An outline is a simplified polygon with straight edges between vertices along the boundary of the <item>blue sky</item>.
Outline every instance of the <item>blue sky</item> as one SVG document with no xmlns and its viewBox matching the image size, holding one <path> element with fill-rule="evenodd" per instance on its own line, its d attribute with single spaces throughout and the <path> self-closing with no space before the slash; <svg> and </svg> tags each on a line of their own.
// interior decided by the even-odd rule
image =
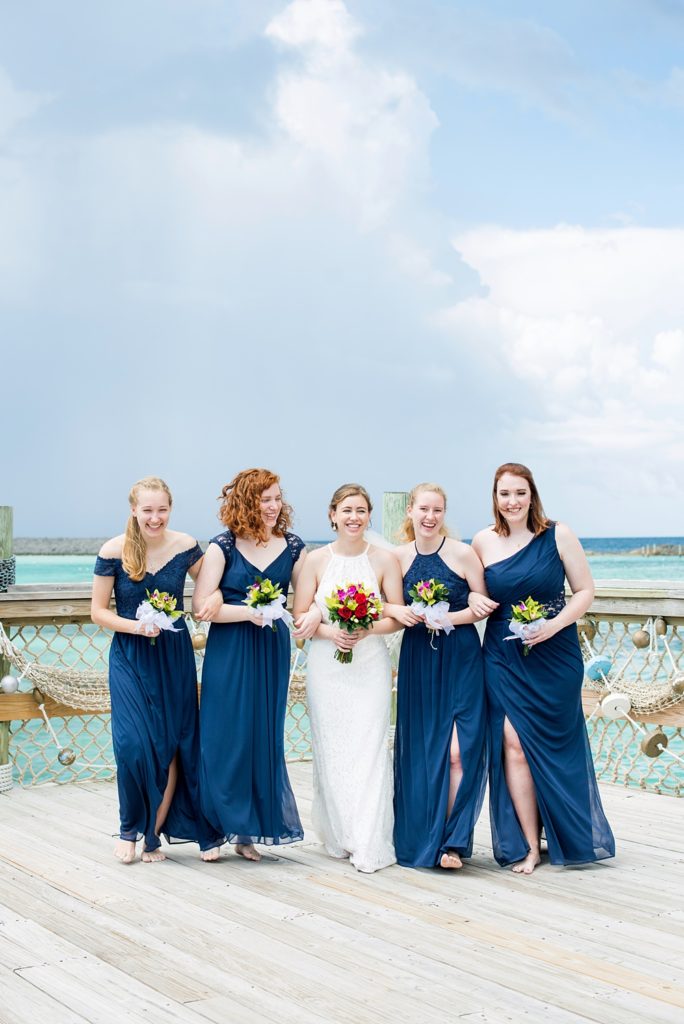
<svg viewBox="0 0 684 1024">
<path fill-rule="evenodd" d="M 490 521 L 490 479 L 498 463 L 516 459 L 533 467 L 548 512 L 586 535 L 682 534 L 684 335 L 684 3 L 666 0 L 566 4 L 393 0 L 121 0 L 116 5 L 3 1 L 0 46 L 0 320 L 5 428 L 0 503 L 14 505 L 17 535 L 106 535 L 123 527 L 129 484 L 148 472 L 164 476 L 176 494 L 175 526 L 206 537 L 215 531 L 215 495 L 236 470 L 256 463 L 278 471 L 304 537 L 325 536 L 325 508 L 335 486 L 358 479 L 376 496 L 433 478 L 448 490 L 450 524 L 466 536 Z"/>
</svg>

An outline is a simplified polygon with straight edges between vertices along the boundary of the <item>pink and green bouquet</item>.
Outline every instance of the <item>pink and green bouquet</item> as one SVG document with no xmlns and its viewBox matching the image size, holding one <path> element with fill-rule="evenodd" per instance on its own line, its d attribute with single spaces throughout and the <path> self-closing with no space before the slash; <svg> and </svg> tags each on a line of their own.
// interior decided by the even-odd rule
<svg viewBox="0 0 684 1024">
<path fill-rule="evenodd" d="M 413 612 L 423 617 L 430 636 L 430 645 L 435 649 L 433 641 L 437 633 L 442 629 L 447 635 L 455 628 L 448 618 L 449 606 L 448 602 L 449 592 L 446 585 L 435 579 L 431 579 L 418 581 L 409 591 L 409 596 L 414 599 L 410 607 Z"/>
<path fill-rule="evenodd" d="M 358 629 L 369 629 L 382 617 L 382 603 L 379 597 L 362 583 L 353 584 L 348 582 L 341 586 L 336 587 L 325 602 L 328 609 L 330 622 L 351 633 Z M 334 658 L 344 664 L 351 663 L 354 652 L 336 649 Z"/>
<path fill-rule="evenodd" d="M 285 609 L 286 599 L 279 584 L 273 583 L 270 579 L 257 576 L 254 583 L 247 588 L 246 597 L 243 603 L 261 613 L 263 617 L 262 628 L 269 626 L 275 631 L 275 621 L 282 618 L 286 625 L 291 625 L 293 621 L 291 614 Z"/>
<path fill-rule="evenodd" d="M 525 642 L 537 633 L 543 622 L 546 618 L 544 606 L 528 595 L 528 598 L 511 606 L 512 610 L 512 616 L 509 626 L 510 632 L 514 635 L 504 638 L 508 640 L 519 639 L 523 642 L 523 652 L 525 656 L 529 655 L 530 649 Z"/>
<path fill-rule="evenodd" d="M 177 598 L 164 591 L 156 589 L 151 592 L 146 590 L 147 600 L 140 603 L 136 611 L 136 618 L 139 622 L 138 630 L 143 630 L 146 635 L 151 632 L 151 628 L 156 627 L 161 630 L 179 631 L 173 624 L 177 619 L 189 614 L 177 609 Z M 156 641 L 156 637 L 152 637 L 151 642 L 153 646 Z"/>
</svg>

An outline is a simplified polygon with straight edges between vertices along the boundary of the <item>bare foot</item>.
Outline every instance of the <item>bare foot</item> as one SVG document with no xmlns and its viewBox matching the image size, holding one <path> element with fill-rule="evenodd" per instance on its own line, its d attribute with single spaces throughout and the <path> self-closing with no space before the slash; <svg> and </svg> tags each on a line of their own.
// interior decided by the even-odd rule
<svg viewBox="0 0 684 1024">
<path fill-rule="evenodd" d="M 200 857 L 202 861 L 207 862 L 213 862 L 217 861 L 220 857 L 221 852 L 220 847 L 215 847 L 200 852 Z"/>
<path fill-rule="evenodd" d="M 144 850 L 141 856 L 141 860 L 146 863 L 160 862 L 166 860 L 165 854 L 158 848 L 150 851 L 148 850 Z"/>
<path fill-rule="evenodd" d="M 114 850 L 114 855 L 121 863 L 128 864 L 132 863 L 135 859 L 136 855 L 136 842 L 119 839 L 116 844 Z"/>
<path fill-rule="evenodd" d="M 255 849 L 254 845 L 250 843 L 251 844 L 236 844 L 235 849 L 236 854 L 250 861 L 257 862 L 261 861 L 261 854 Z"/>
<path fill-rule="evenodd" d="M 530 851 L 525 859 L 513 865 L 511 869 L 514 873 L 527 875 L 531 875 L 536 867 L 542 862 L 538 851 Z"/>
<path fill-rule="evenodd" d="M 440 861 L 440 867 L 444 869 L 459 869 L 463 867 L 463 863 L 459 855 L 454 850 L 450 850 L 442 854 Z"/>
</svg>

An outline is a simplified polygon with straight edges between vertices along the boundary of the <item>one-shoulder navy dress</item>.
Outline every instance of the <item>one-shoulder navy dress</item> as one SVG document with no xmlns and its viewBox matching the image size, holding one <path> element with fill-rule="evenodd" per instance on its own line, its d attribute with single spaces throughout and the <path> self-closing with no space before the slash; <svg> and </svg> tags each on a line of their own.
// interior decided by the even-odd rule
<svg viewBox="0 0 684 1024">
<path fill-rule="evenodd" d="M 204 660 L 200 705 L 201 785 L 204 813 L 229 843 L 287 844 L 303 839 L 303 830 L 287 773 L 284 748 L 284 729 L 290 666 L 290 634 L 283 620 L 275 621 L 275 630 L 248 622 L 211 623 Z M 256 568 L 236 548 L 234 535 L 228 531 L 212 539 L 224 555 L 226 566 L 219 585 L 225 604 L 242 605 L 248 588 L 259 576 L 279 585 L 286 595 L 294 566 L 305 545 L 297 535 L 286 533 L 286 547 L 263 571 Z"/>
<path fill-rule="evenodd" d="M 546 641 L 533 647 L 525 657 L 521 640 L 508 640 L 512 605 L 530 597 L 545 605 L 550 619 L 564 607 L 565 572 L 555 541 L 555 525 L 551 525 L 520 551 L 484 568 L 488 593 L 500 606 L 488 620 L 484 642 L 485 676 L 489 708 L 490 752 L 490 814 L 494 854 L 499 864 L 506 865 L 523 860 L 529 850 L 513 806 L 505 778 L 502 743 L 504 719 L 508 718 L 518 735 L 533 779 L 541 822 L 546 838 L 550 863 L 562 865 L 582 864 L 614 856 L 615 842 L 601 804 L 581 702 L 583 667 L 576 625 L 571 624 Z"/>
<path fill-rule="evenodd" d="M 144 839 L 147 852 L 158 848 L 161 840 L 155 833 L 155 819 L 168 782 L 168 768 L 177 754 L 178 778 L 171 806 L 161 830 L 168 841 L 197 841 L 203 850 L 216 845 L 216 834 L 201 813 L 198 782 L 199 754 L 197 680 L 194 653 L 185 620 L 180 618 L 174 623 L 178 632 L 162 631 L 155 641 L 141 633 L 137 635 L 115 632 L 110 646 L 109 669 L 112 739 L 117 768 L 117 781 L 120 810 L 120 838 L 129 841 Z M 187 570 L 202 557 L 201 548 L 197 545 L 177 554 L 155 573 L 147 573 L 141 581 L 132 581 L 124 570 L 121 559 L 97 557 L 94 575 L 113 577 L 117 615 L 135 620 L 137 607 L 147 598 L 147 590 L 159 589 L 176 597 L 178 610 L 183 610 L 183 592 Z"/>
<path fill-rule="evenodd" d="M 398 864 L 413 867 L 435 867 L 447 850 L 455 850 L 461 857 L 471 857 L 474 827 L 482 806 L 487 774 L 486 741 L 486 711 L 481 644 L 474 624 L 457 625 L 449 635 L 441 632 L 431 641 L 427 627 L 421 623 L 405 630 L 402 641 L 398 675 L 397 718 L 395 745 L 395 817 L 394 842 Z M 469 589 L 466 581 L 446 564 L 438 553 L 423 555 L 417 553 L 403 580 L 404 600 L 410 605 L 409 591 L 417 582 L 433 578 L 448 586 L 450 612 L 466 609 Z M 457 730 L 463 773 L 451 813 L 447 817 L 450 771 L 450 749 L 454 724 Z"/>
</svg>

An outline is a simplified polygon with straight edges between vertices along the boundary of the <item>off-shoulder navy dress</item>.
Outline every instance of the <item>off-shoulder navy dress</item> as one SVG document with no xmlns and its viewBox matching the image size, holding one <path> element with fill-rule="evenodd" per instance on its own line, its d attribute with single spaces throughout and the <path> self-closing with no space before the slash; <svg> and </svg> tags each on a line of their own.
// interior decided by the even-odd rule
<svg viewBox="0 0 684 1024">
<path fill-rule="evenodd" d="M 461 857 L 471 857 L 474 826 L 481 810 L 486 782 L 486 712 L 481 645 L 474 624 L 457 625 L 449 635 L 441 632 L 431 641 L 427 627 L 421 623 L 405 630 L 402 641 L 398 675 L 397 718 L 395 745 L 395 814 L 394 843 L 398 864 L 413 867 L 435 867 L 447 850 L 455 850 Z M 469 592 L 467 582 L 444 562 L 438 553 L 423 555 L 417 553 L 403 580 L 404 600 L 411 604 L 410 590 L 417 582 L 433 578 L 445 584 L 449 591 L 449 611 L 465 610 Z M 454 725 L 457 731 L 463 774 L 451 812 L 447 817 L 450 771 L 450 749 Z"/>
<path fill-rule="evenodd" d="M 155 832 L 155 819 L 168 782 L 168 768 L 177 754 L 178 778 L 171 806 L 161 830 L 168 841 L 197 841 L 203 850 L 216 845 L 216 834 L 201 814 L 198 786 L 198 766 L 199 758 L 197 680 L 194 653 L 185 620 L 180 617 L 175 624 L 178 632 L 162 631 L 153 644 L 149 636 L 115 632 L 110 646 L 109 673 L 113 748 L 117 765 L 117 780 L 120 810 L 120 838 L 131 841 L 145 840 L 145 850 L 152 851 L 161 844 Z M 132 581 L 124 570 L 121 559 L 97 557 L 94 575 L 113 577 L 117 615 L 135 620 L 138 605 L 147 598 L 146 591 L 156 588 L 177 597 L 177 609 L 183 610 L 183 592 L 187 570 L 202 557 L 201 548 L 197 544 L 192 548 L 178 553 L 156 573 L 147 573 L 141 581 Z"/>
<path fill-rule="evenodd" d="M 489 712 L 491 752 L 490 785 L 490 813 L 494 854 L 500 864 L 507 865 L 524 859 L 529 849 L 515 812 L 505 778 L 502 744 L 504 719 L 508 718 L 518 735 L 532 776 L 540 817 L 546 837 L 550 863 L 564 865 L 580 864 L 614 856 L 615 842 L 601 805 L 581 702 L 583 666 L 575 623 L 565 628 L 550 639 L 531 648 L 525 657 L 521 640 L 507 640 L 512 605 L 530 596 L 546 606 L 549 619 L 564 607 L 564 567 L 556 546 L 554 524 L 518 552 L 484 568 L 488 593 L 500 606 L 488 620 L 484 643 L 485 674 Z"/>
<path fill-rule="evenodd" d="M 284 729 L 290 666 L 290 634 L 283 620 L 275 621 L 275 630 L 248 622 L 211 623 L 204 660 L 200 705 L 201 785 L 204 813 L 229 843 L 287 844 L 303 839 L 303 831 L 285 764 Z M 262 571 L 254 567 L 236 547 L 234 535 L 229 530 L 211 540 L 223 553 L 226 563 L 219 586 L 226 604 L 242 605 L 248 588 L 258 576 L 269 579 L 287 594 L 294 565 L 305 546 L 297 535 L 287 533 L 285 549 Z"/>
</svg>

